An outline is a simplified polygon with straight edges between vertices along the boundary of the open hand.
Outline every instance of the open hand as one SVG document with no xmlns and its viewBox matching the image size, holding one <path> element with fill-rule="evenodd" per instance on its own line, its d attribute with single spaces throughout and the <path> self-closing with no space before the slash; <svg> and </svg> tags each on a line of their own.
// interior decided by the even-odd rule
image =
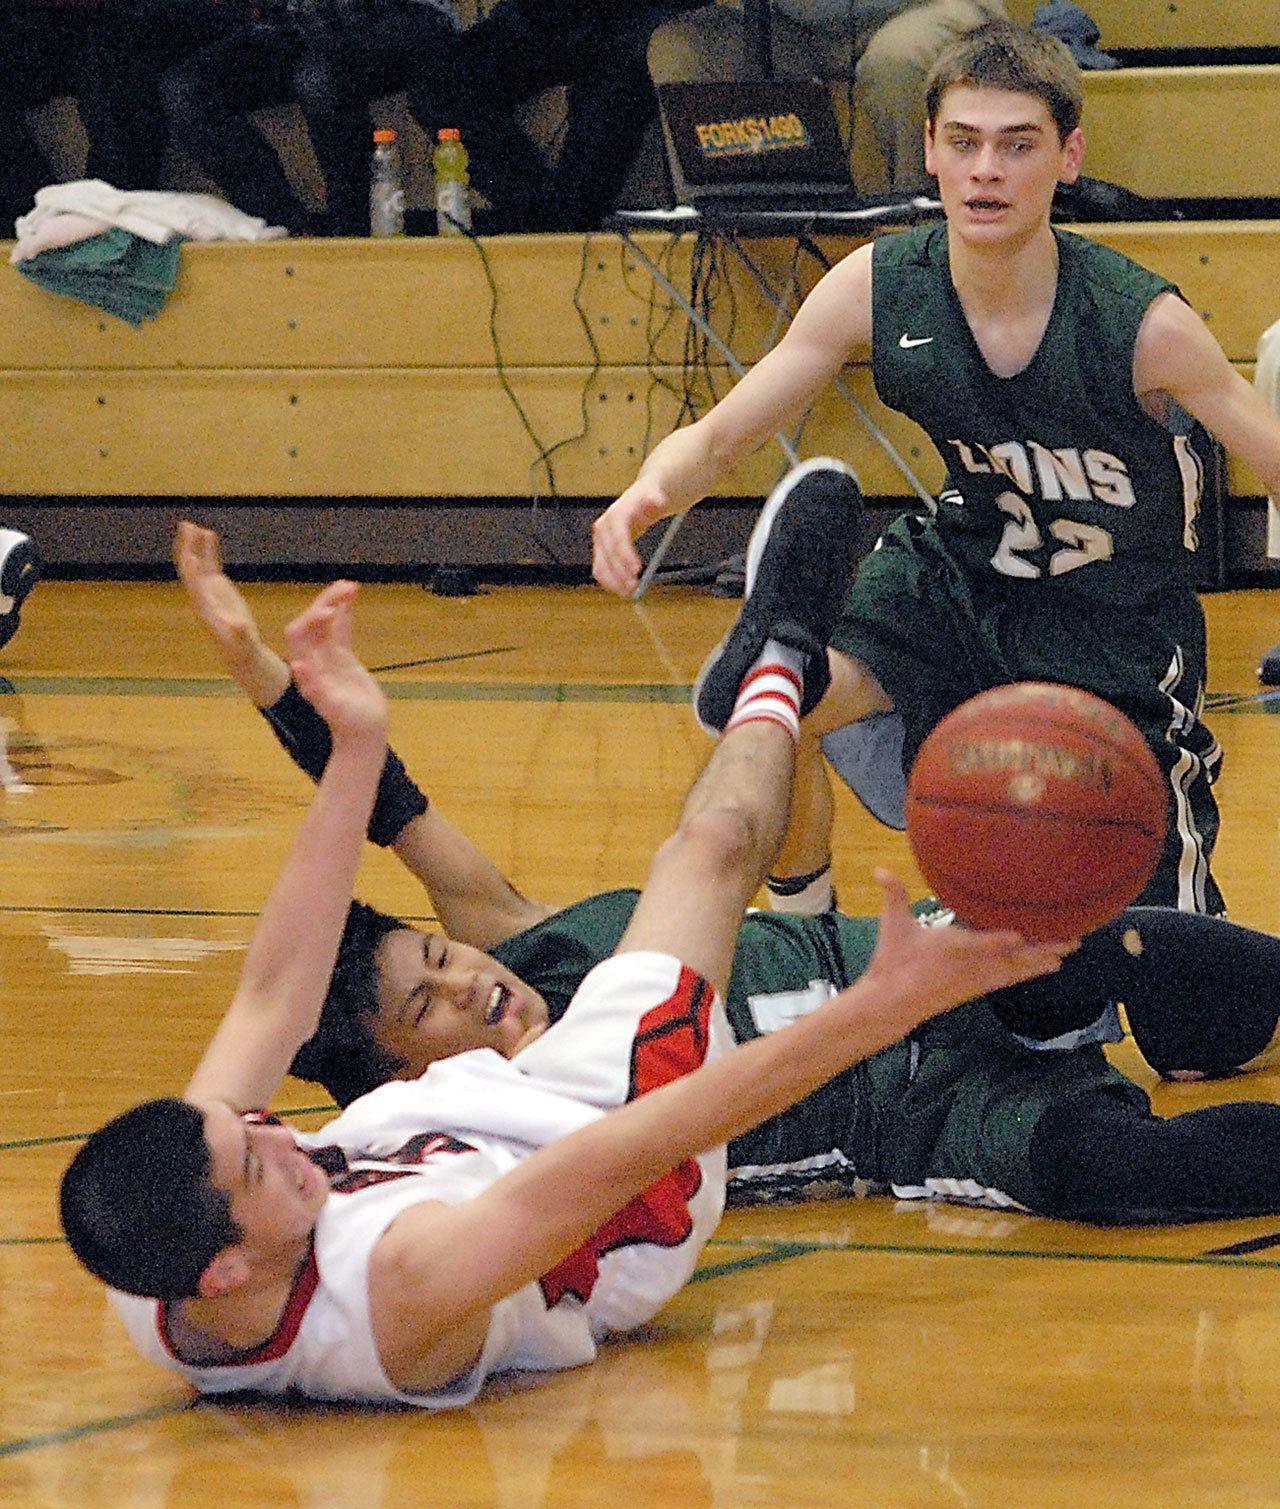
<svg viewBox="0 0 1280 1509">
<path fill-rule="evenodd" d="M 226 668 L 260 708 L 271 705 L 282 695 L 288 685 L 289 673 L 285 662 L 263 643 L 254 616 L 239 589 L 224 572 L 217 533 L 192 522 L 183 520 L 177 527 L 173 549 L 175 565 L 196 614 L 209 630 Z"/>
<path fill-rule="evenodd" d="M 323 589 L 304 612 L 289 624 L 284 632 L 290 653 L 292 674 L 301 692 L 325 719 L 335 739 L 373 736 L 385 740 L 387 706 L 384 694 L 352 650 L 353 607 L 358 588 L 353 581 L 338 581 Z"/>
<path fill-rule="evenodd" d="M 901 1014 L 901 1029 L 904 1033 L 928 1017 L 997 989 L 1058 970 L 1064 956 L 1079 947 L 1079 939 L 1032 943 L 1011 931 L 978 931 L 959 926 L 922 926 L 910 911 L 903 883 L 890 872 L 878 868 L 874 874 L 884 896 L 876 947 L 864 979 L 874 981 L 890 1009 Z"/>
<path fill-rule="evenodd" d="M 605 588 L 623 597 L 632 597 L 639 582 L 642 564 L 634 543 L 648 528 L 673 512 L 665 495 L 655 484 L 636 481 L 593 522 L 593 577 Z"/>
</svg>

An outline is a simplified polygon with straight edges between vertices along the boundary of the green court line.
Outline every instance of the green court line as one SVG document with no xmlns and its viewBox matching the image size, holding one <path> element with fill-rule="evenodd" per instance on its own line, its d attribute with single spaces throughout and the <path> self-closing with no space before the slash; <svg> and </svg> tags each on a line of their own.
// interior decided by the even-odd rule
<svg viewBox="0 0 1280 1509">
<path fill-rule="evenodd" d="M 67 1133 L 65 1134 L 54 1134 L 0 1142 L 0 1151 L 19 1150 L 42 1146 L 54 1145 L 86 1140 L 87 1134 Z"/>
<path fill-rule="evenodd" d="M 190 917 L 213 919 L 254 919 L 260 914 L 255 910 L 196 908 L 129 907 L 90 906 L 40 904 L 0 904 L 0 915 L 42 914 L 84 916 Z M 438 922 L 436 914 L 415 914 L 407 912 L 399 914 L 401 920 L 417 922 Z"/>
<path fill-rule="evenodd" d="M 49 1145 L 82 1141 L 86 1140 L 90 1133 L 70 1133 L 59 1134 L 0 1142 L 0 1151 L 13 1150 Z M 335 1113 L 339 1108 L 331 1101 L 315 1105 L 280 1109 L 276 1113 L 281 1119 L 319 1113 Z"/>
<path fill-rule="evenodd" d="M 192 1408 L 197 1401 L 185 1396 L 180 1400 L 119 1416 L 109 1417 L 0 1444 L 0 1457 L 52 1445 L 66 1444 L 94 1435 L 164 1418 Z"/>
<path fill-rule="evenodd" d="M 254 918 L 259 914 L 252 910 L 228 910 L 200 908 L 125 907 L 57 905 L 44 904 L 0 904 L 0 914 L 29 914 L 135 916 L 222 918 Z"/>
<path fill-rule="evenodd" d="M 683 683 L 590 683 L 495 681 L 488 682 L 460 681 L 456 682 L 385 680 L 380 683 L 389 699 L 396 701 L 622 703 L 684 703 L 690 699 L 690 686 Z M 11 679 L 10 684 L 19 695 L 129 696 L 238 698 L 243 695 L 235 682 L 222 678 L 96 676 L 26 676 Z M 1208 692 L 1205 705 L 1210 712 L 1280 714 L 1280 689 L 1276 690 Z M 508 647 L 497 650 L 434 658 L 423 665 L 505 652 Z M 400 662 L 388 668 L 397 669 L 420 662 Z"/>
<path fill-rule="evenodd" d="M 685 684 L 661 683 L 582 683 L 383 681 L 381 687 L 389 699 L 399 701 L 423 700 L 507 702 L 681 703 L 689 701 L 690 687 Z M 13 679 L 12 684 L 18 695 L 47 695 L 191 697 L 243 697 L 239 686 L 225 679 L 93 676 L 32 676 Z"/>
<path fill-rule="evenodd" d="M 738 1238 L 712 1237 L 707 1246 L 763 1248 L 737 1262 L 731 1261 L 695 1273 L 694 1278 L 714 1277 L 759 1265 L 763 1261 L 780 1261 L 817 1252 L 926 1256 L 982 1257 L 1037 1261 L 1071 1261 L 1152 1266 L 1246 1268 L 1274 1270 L 1280 1266 L 1280 1258 L 1269 1260 L 1226 1256 L 1215 1253 L 1197 1255 L 1102 1253 L 1072 1250 L 1014 1249 L 868 1242 L 778 1241 L 745 1236 Z M 766 1256 L 776 1251 L 777 1258 Z"/>
<path fill-rule="evenodd" d="M 780 1242 L 763 1252 L 759 1252 L 747 1257 L 699 1267 L 690 1278 L 689 1283 L 702 1281 L 744 1271 L 752 1268 L 789 1260 L 794 1257 L 806 1255 L 817 1249 L 812 1244 Z"/>
</svg>

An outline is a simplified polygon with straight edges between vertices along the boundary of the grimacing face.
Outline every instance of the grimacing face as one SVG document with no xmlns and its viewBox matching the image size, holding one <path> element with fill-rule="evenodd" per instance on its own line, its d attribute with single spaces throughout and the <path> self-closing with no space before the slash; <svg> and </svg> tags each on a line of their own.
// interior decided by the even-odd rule
<svg viewBox="0 0 1280 1509">
<path fill-rule="evenodd" d="M 375 949 L 378 1011 L 370 1027 L 385 1050 L 407 1061 L 400 1078 L 417 1078 L 431 1062 L 477 1047 L 490 1047 L 508 1057 L 547 1028 L 549 1016 L 545 1000 L 511 971 L 475 947 L 411 928 L 397 928 L 384 935 Z"/>
</svg>

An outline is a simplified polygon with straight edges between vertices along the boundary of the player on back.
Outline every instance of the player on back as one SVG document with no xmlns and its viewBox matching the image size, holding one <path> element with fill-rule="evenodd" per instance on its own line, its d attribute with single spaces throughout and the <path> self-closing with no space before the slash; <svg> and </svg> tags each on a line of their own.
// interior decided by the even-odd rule
<svg viewBox="0 0 1280 1509">
<path fill-rule="evenodd" d="M 671 837 L 655 855 L 648 882 L 616 953 L 588 975 L 566 1017 L 510 1059 L 484 1048 L 433 1065 L 422 1079 L 375 1089 L 317 1134 L 296 1134 L 259 1115 L 319 1014 L 385 752 L 386 702 L 350 650 L 351 584 L 331 586 L 287 631 L 299 688 L 330 724 L 334 747 L 293 851 L 262 912 L 233 1000 L 180 1100 L 151 1101 L 107 1124 L 77 1154 L 62 1183 L 62 1219 L 74 1252 L 109 1285 L 139 1348 L 206 1391 L 295 1389 L 312 1397 L 439 1406 L 467 1402 L 495 1370 L 559 1368 L 590 1361 L 600 1338 L 648 1320 L 684 1282 L 719 1215 L 724 1189 L 724 1143 L 942 1008 L 1055 967 L 1066 947 L 1026 945 L 1015 935 L 918 928 L 898 884 L 887 874 L 879 946 L 864 977 L 794 1026 L 728 1053 L 720 1004 L 739 922 L 784 830 L 799 714 L 827 680 L 823 644 L 847 576 L 840 544 L 852 526 L 837 498 L 815 509 L 799 503 L 774 525 L 789 534 L 791 573 L 808 585 L 776 615 L 766 647 Z"/>
<path fill-rule="evenodd" d="M 595 522 L 596 579 L 626 596 L 639 579 L 635 539 L 656 521 L 694 505 L 731 466 L 805 409 L 846 362 L 870 360 L 879 397 L 925 427 L 948 467 L 933 516 L 899 518 L 862 566 L 832 641 L 832 691 L 812 722 L 834 764 L 878 815 L 900 826 L 902 777 L 927 731 L 951 708 L 992 684 L 1040 679 L 1078 684 L 1107 698 L 1139 724 L 1167 774 L 1170 821 L 1165 853 L 1142 902 L 1218 912 L 1223 901 L 1207 869 L 1218 823 L 1212 791 L 1221 751 L 1200 718 L 1206 671 L 1203 616 L 1188 575 L 1202 466 L 1185 439 L 1189 413 L 1257 472 L 1270 492 L 1280 487 L 1280 421 L 1231 366 L 1202 321 L 1169 283 L 1114 252 L 1049 224 L 1055 185 L 1078 178 L 1083 150 L 1080 73 L 1060 42 L 1011 23 L 993 22 L 960 39 L 936 62 L 927 87 L 926 165 L 936 175 L 947 222 L 881 238 L 851 253 L 812 291 L 783 339 L 708 415 L 657 445 L 634 484 Z M 829 855 L 830 795 L 823 783 L 796 798 L 796 821 L 778 864 L 784 876 L 820 870 Z M 903 733 L 901 756 L 866 780 L 870 734 Z M 699 718 L 714 729 L 727 715 L 721 698 L 699 696 Z M 830 468 L 810 461 L 795 476 L 801 491 Z M 751 634 L 734 634 L 723 649 L 732 657 L 748 653 Z"/>
<path fill-rule="evenodd" d="M 1214 917 L 1162 908 L 1132 908 L 1090 936 L 1059 970 L 946 1013 L 827 1081 L 819 1090 L 730 1142 L 728 1201 L 739 1204 L 884 1190 L 900 1199 L 955 1199 L 1079 1220 L 1158 1224 L 1275 1212 L 1280 1195 L 1273 1174 L 1280 1158 L 1280 1106 L 1240 1100 L 1158 1117 L 1139 1087 L 1108 1064 L 1099 1043 L 1119 1031 L 1115 1002 L 1123 1001 L 1129 1028 L 1150 1065 L 1173 1078 L 1218 1075 L 1273 1062 L 1280 1009 L 1280 939 Z M 296 1054 L 291 1072 L 321 1081 L 343 1105 L 391 1078 L 414 1079 L 441 1057 L 484 1046 L 510 1057 L 565 1014 L 589 969 L 615 951 L 640 893 L 613 889 L 556 911 L 523 895 L 421 790 L 389 749 L 368 830 L 420 880 L 447 932 L 423 932 L 354 902 L 317 1032 Z M 815 1008 L 865 971 L 875 942 L 875 918 L 749 911 L 741 924 L 723 1005 L 735 1041 L 750 1041 Z M 289 667 L 262 642 L 248 602 L 223 570 L 215 534 L 184 522 L 174 543 L 179 575 L 224 661 L 303 770 L 319 779 L 330 751 L 327 726 L 290 680 Z M 772 503 L 761 514 L 756 589 L 767 591 L 779 574 L 770 565 Z"/>
</svg>

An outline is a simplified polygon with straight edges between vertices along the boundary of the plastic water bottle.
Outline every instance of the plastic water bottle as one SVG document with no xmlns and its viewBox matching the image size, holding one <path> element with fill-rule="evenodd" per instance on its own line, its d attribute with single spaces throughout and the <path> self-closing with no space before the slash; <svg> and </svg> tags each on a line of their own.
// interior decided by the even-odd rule
<svg viewBox="0 0 1280 1509">
<path fill-rule="evenodd" d="M 468 156 L 457 128 L 440 128 L 432 159 L 435 184 L 437 234 L 441 236 L 463 235 L 471 229 L 471 214 L 469 196 Z"/>
<path fill-rule="evenodd" d="M 381 127 L 373 132 L 374 147 L 371 166 L 370 203 L 370 232 L 373 237 L 397 236 L 404 234 L 404 192 L 395 130 Z"/>
</svg>

